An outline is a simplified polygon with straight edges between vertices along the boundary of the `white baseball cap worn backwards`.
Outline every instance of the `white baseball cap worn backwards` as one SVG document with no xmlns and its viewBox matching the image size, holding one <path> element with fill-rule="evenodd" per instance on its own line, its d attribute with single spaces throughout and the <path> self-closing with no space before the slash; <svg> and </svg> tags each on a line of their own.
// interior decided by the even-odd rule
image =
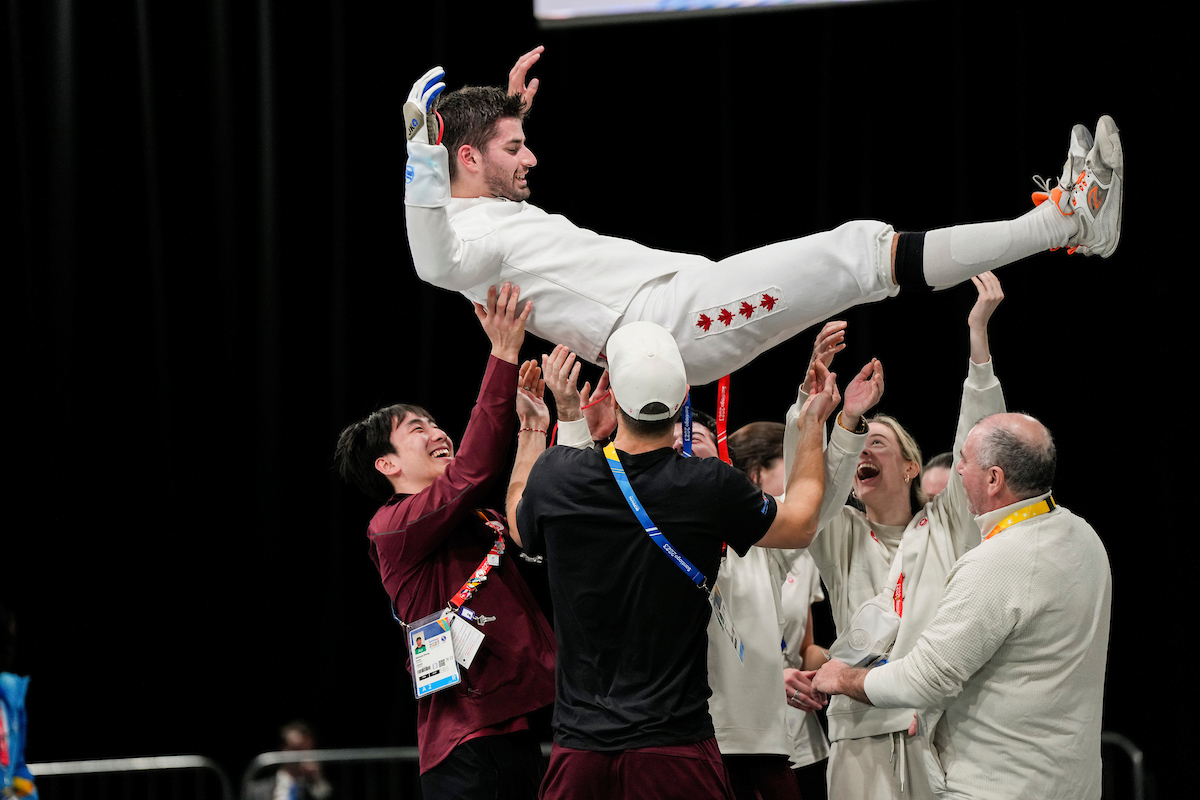
<svg viewBox="0 0 1200 800">
<path fill-rule="evenodd" d="M 639 321 L 624 325 L 611 335 L 606 348 L 612 390 L 624 413 L 633 419 L 644 421 L 657 421 L 669 419 L 679 411 L 687 392 L 686 372 L 676 342 L 664 328 L 654 323 Z M 668 410 L 642 412 L 651 403 L 661 403 Z"/>
</svg>

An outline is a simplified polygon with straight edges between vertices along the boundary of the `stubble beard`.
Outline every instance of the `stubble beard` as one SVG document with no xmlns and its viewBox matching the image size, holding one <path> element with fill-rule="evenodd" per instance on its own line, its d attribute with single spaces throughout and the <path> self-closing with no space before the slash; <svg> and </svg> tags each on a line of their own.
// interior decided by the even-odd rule
<svg viewBox="0 0 1200 800">
<path fill-rule="evenodd" d="M 526 200 L 531 195 L 527 182 L 524 188 L 518 187 L 515 173 L 503 176 L 492 173 L 487 175 L 487 184 L 492 196 L 505 198 L 511 201 L 518 202 Z"/>
</svg>

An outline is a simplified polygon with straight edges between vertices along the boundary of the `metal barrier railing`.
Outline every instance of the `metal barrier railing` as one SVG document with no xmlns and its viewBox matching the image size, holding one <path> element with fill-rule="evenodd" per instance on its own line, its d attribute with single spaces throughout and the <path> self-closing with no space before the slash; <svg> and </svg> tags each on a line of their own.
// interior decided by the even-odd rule
<svg viewBox="0 0 1200 800">
<path fill-rule="evenodd" d="M 199 755 L 181 755 L 37 763 L 29 764 L 42 796 L 56 800 L 84 797 L 90 800 L 105 800 L 110 797 L 132 800 L 139 797 L 205 800 L 235 800 L 228 777 L 214 760 Z M 332 777 L 338 797 L 359 799 L 419 797 L 418 747 L 374 747 L 327 750 L 266 752 L 255 757 L 244 771 L 241 788 L 244 797 L 250 784 L 263 770 L 287 764 L 313 761 L 326 765 L 366 764 L 380 767 L 375 771 L 344 770 Z M 1102 746 L 1118 749 L 1128 758 L 1132 800 L 1146 800 L 1144 754 L 1127 736 L 1106 730 L 1102 735 Z M 1128 796 L 1117 790 L 1111 773 L 1105 779 L 1104 797 L 1117 800 Z M 81 779 L 85 776 L 95 778 L 73 793 L 67 792 L 71 778 Z M 180 774 L 193 770 L 195 780 L 185 783 Z M 550 743 L 542 743 L 543 756 L 549 756 Z M 1112 761 L 1105 759 L 1106 772 L 1110 771 Z M 206 791 L 215 781 L 217 792 Z M 47 792 L 48 784 L 53 786 L 53 793 Z"/>
<path fill-rule="evenodd" d="M 374 764 L 395 769 L 390 772 L 383 770 L 373 776 L 370 772 L 345 771 L 336 776 L 329 776 L 339 797 L 350 797 L 371 800 L 376 797 L 397 798 L 406 796 L 400 787 L 407 786 L 410 796 L 419 796 L 419 775 L 416 766 L 420 760 L 418 747 L 379 747 L 298 751 L 273 751 L 260 754 L 253 759 L 243 774 L 242 791 L 244 797 L 251 782 L 266 769 L 287 764 L 307 762 L 319 762 L 324 766 L 332 764 Z M 543 758 L 549 758 L 552 744 L 545 741 L 541 746 Z M 386 788 L 381 787 L 386 781 Z"/>
<path fill-rule="evenodd" d="M 318 762 L 324 767 L 331 765 L 343 766 L 348 764 L 369 765 L 374 768 L 363 770 L 333 770 L 326 774 L 339 797 L 361 799 L 419 797 L 419 776 L 416 768 L 419 758 L 418 748 L 414 746 L 311 750 L 271 751 L 256 756 L 247 767 L 242 777 L 242 795 L 246 797 L 250 786 L 260 773 L 271 767 L 306 762 Z"/>
<path fill-rule="evenodd" d="M 82 796 L 91 800 L 104 800 L 109 797 L 133 800 L 138 797 L 153 798 L 159 797 L 234 800 L 230 783 L 225 773 L 211 758 L 195 755 L 179 755 L 36 763 L 28 765 L 34 776 L 41 797 L 59 800 Z M 185 785 L 181 774 L 185 771 L 196 771 L 195 780 Z M 207 791 L 215 780 L 217 792 Z M 93 777 L 84 785 L 83 776 Z M 52 784 L 53 793 L 47 790 Z"/>
<path fill-rule="evenodd" d="M 1132 800 L 1145 800 L 1146 795 L 1145 780 L 1144 753 L 1131 740 L 1122 734 L 1105 730 L 1101 735 L 1102 747 L 1106 746 L 1119 748 L 1129 759 L 1130 765 L 1130 776 L 1133 792 Z M 1106 799 L 1111 794 L 1114 799 L 1118 796 L 1109 761 L 1105 759 L 1106 772 L 1104 789 Z M 1109 787 L 1110 782 L 1115 785 Z"/>
</svg>

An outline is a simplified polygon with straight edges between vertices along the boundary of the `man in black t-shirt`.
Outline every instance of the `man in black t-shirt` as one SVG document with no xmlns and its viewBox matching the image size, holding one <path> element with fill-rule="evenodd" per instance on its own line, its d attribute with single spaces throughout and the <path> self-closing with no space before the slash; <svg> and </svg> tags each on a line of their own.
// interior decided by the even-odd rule
<svg viewBox="0 0 1200 800">
<path fill-rule="evenodd" d="M 663 328 L 639 321 L 620 328 L 608 341 L 611 396 L 619 428 L 610 452 L 554 447 L 538 458 L 522 496 L 510 493 L 509 519 L 528 552 L 546 555 L 557 637 L 555 743 L 542 791 L 542 798 L 731 797 L 709 715 L 706 658 L 709 587 L 718 570 L 723 542 L 742 555 L 752 546 L 805 547 L 814 536 L 823 489 L 822 426 L 838 401 L 832 377 L 818 360 L 812 383 L 824 389 L 811 397 L 800 419 L 801 437 L 784 502 L 766 496 L 739 471 L 715 459 L 683 458 L 672 449 L 675 423 L 688 388 L 676 343 Z M 668 543 L 658 546 L 630 504 L 638 503 Z M 690 576 L 670 551 L 707 579 Z M 626 475 L 630 489 L 622 490 L 612 466 Z"/>
</svg>

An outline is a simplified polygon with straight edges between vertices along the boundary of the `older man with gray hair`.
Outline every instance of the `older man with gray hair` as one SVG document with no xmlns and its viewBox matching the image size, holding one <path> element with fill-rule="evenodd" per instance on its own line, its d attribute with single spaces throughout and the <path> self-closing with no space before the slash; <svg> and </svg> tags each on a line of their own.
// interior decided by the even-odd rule
<svg viewBox="0 0 1200 800">
<path fill-rule="evenodd" d="M 968 434 L 957 469 L 984 542 L 959 560 L 950 573 L 936 616 L 912 651 L 903 658 L 872 669 L 853 669 L 836 660 L 826 663 L 813 677 L 815 687 L 830 694 L 844 694 L 880 707 L 918 707 L 919 728 L 929 745 L 927 769 L 934 792 L 945 798 L 1099 798 L 1101 794 L 1100 736 L 1103 693 L 1111 609 L 1111 572 L 1106 551 L 1091 525 L 1055 503 L 1050 491 L 1056 464 L 1056 449 L 1050 433 L 1036 418 L 1007 412 L 983 418 Z"/>
</svg>

